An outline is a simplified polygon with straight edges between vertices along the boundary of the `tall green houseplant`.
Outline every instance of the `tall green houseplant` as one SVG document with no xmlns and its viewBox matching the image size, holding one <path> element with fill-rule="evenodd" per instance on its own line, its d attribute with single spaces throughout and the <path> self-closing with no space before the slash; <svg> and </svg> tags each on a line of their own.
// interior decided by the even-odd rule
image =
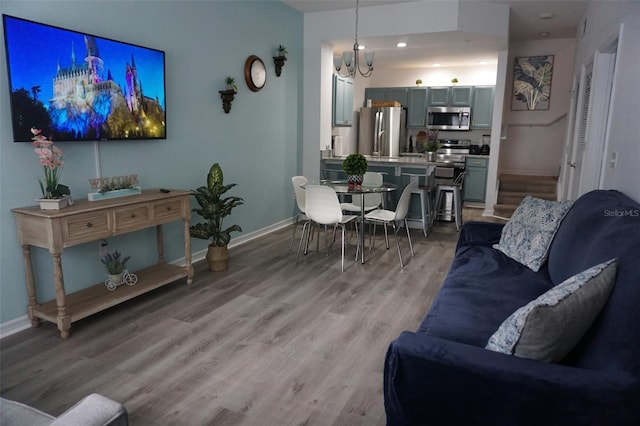
<svg viewBox="0 0 640 426">
<path fill-rule="evenodd" d="M 233 208 L 243 204 L 243 199 L 237 196 L 223 197 L 224 194 L 237 184 L 233 183 L 224 185 L 223 174 L 220 164 L 216 163 L 211 166 L 207 178 L 207 185 L 191 191 L 200 207 L 192 210 L 207 221 L 190 226 L 191 237 L 210 240 L 209 248 L 211 253 L 207 253 L 207 260 L 213 256 L 225 256 L 228 265 L 227 245 L 231 238 L 230 234 L 235 231 L 242 232 L 241 226 L 235 224 L 223 229 L 223 219 L 231 214 Z M 222 253 L 214 253 L 211 248 L 223 248 Z M 212 267 L 210 263 L 209 270 L 222 270 L 227 269 L 216 269 L 224 266 Z"/>
</svg>

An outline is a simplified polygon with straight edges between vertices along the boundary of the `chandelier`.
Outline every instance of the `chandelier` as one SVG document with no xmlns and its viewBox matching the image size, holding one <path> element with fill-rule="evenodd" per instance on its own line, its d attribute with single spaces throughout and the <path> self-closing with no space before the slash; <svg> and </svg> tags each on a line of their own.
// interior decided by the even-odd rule
<svg viewBox="0 0 640 426">
<path fill-rule="evenodd" d="M 356 70 L 364 77 L 369 77 L 372 75 L 374 58 L 375 52 L 371 51 L 365 51 L 365 60 L 368 70 L 364 72 L 360 69 L 359 51 L 361 47 L 358 43 L 358 22 L 359 0 L 356 0 L 355 18 L 355 41 L 353 47 L 353 51 L 344 51 L 342 56 L 334 56 L 334 65 L 338 74 L 344 77 L 351 76 L 353 79 L 356 75 Z M 348 74 L 344 75 L 340 73 L 344 61 L 345 68 Z"/>
</svg>

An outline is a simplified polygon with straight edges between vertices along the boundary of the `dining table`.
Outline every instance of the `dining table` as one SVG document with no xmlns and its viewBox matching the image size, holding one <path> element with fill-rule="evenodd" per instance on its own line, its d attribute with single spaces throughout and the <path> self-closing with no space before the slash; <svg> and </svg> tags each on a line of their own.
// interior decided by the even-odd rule
<svg viewBox="0 0 640 426">
<path fill-rule="evenodd" d="M 351 186 L 347 180 L 321 180 L 319 184 L 329 186 L 334 189 L 337 194 L 344 194 L 361 197 L 361 215 L 360 220 L 361 224 L 360 241 L 361 264 L 365 264 L 365 255 L 364 244 L 365 238 L 364 233 L 365 213 L 365 194 L 372 193 L 388 193 L 396 190 L 398 186 L 394 184 L 384 182 L 380 185 L 367 185 L 363 184 L 358 186 L 352 185 Z"/>
</svg>

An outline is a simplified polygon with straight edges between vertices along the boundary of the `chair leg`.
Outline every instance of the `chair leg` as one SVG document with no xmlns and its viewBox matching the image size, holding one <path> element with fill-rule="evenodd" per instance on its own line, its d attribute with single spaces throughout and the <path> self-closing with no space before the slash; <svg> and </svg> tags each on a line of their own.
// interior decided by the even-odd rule
<svg viewBox="0 0 640 426">
<path fill-rule="evenodd" d="M 305 244 L 305 238 L 309 229 L 308 228 L 310 221 L 308 221 L 304 223 L 301 236 L 297 254 L 296 259 L 296 263 L 297 263 L 299 259 L 299 255 L 303 245 L 304 243 L 305 247 L 304 253 L 306 256 L 307 252 L 308 240 Z"/>
<path fill-rule="evenodd" d="M 288 251 L 291 251 L 295 237 L 296 230 L 299 218 L 299 215 L 297 215 L 293 227 L 293 232 Z"/>
<path fill-rule="evenodd" d="M 402 268 L 404 267 L 401 251 L 398 238 L 398 228 L 395 223 L 396 222 L 391 222 L 393 229 L 396 242 L 397 249 L 400 261 L 401 267 Z"/>
<path fill-rule="evenodd" d="M 422 222 L 423 232 L 426 239 L 428 231 L 427 229 L 428 227 L 428 217 L 426 211 L 426 201 L 425 199 L 427 195 L 425 190 L 421 190 L 420 193 Z"/>
<path fill-rule="evenodd" d="M 457 231 L 461 231 L 460 230 L 462 223 L 462 207 L 461 209 L 462 202 L 461 197 L 460 190 L 457 186 L 453 192 L 453 201 L 454 205 L 455 219 Z"/>
<path fill-rule="evenodd" d="M 389 242 L 388 235 L 387 224 L 386 222 L 384 223 L 383 224 L 385 235 L 386 250 L 387 249 L 389 249 Z"/>
<path fill-rule="evenodd" d="M 412 242 L 408 225 L 407 221 L 405 218 L 404 222 L 407 235 L 411 253 L 412 258 L 414 255 L 414 250 L 413 252 Z"/>
</svg>

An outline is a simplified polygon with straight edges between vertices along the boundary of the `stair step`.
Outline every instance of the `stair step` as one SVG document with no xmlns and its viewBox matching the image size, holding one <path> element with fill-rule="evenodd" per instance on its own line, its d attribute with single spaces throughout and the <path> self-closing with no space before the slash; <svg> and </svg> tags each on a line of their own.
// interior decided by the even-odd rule
<svg viewBox="0 0 640 426">
<path fill-rule="evenodd" d="M 497 216 L 506 218 L 510 218 L 518 206 L 517 204 L 505 204 L 499 203 L 494 205 L 494 210 L 493 214 Z"/>
<path fill-rule="evenodd" d="M 500 190 L 498 196 L 498 204 L 514 204 L 518 205 L 527 195 L 537 198 L 553 201 L 557 199 L 555 192 L 534 192 L 512 191 L 506 191 Z"/>
<path fill-rule="evenodd" d="M 539 176 L 517 175 L 504 175 L 500 175 L 500 191 L 514 192 L 535 193 L 541 194 L 546 193 L 552 194 L 555 200 L 557 185 L 557 177 L 551 176 Z"/>
</svg>

